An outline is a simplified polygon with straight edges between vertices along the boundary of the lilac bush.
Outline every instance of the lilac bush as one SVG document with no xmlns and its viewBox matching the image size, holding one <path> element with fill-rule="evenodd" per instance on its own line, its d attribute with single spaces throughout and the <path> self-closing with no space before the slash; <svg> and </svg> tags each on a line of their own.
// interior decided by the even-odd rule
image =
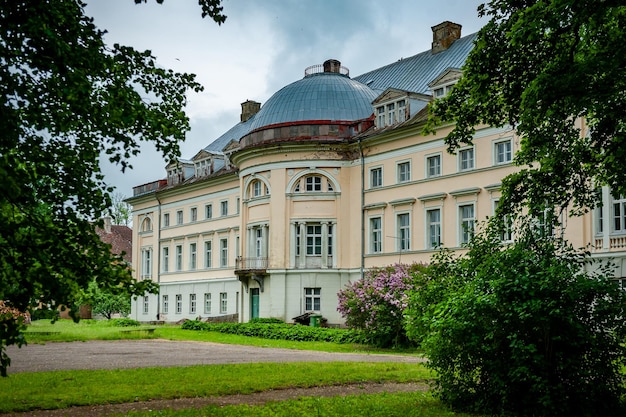
<svg viewBox="0 0 626 417">
<path fill-rule="evenodd" d="M 400 346 L 409 344 L 403 324 L 403 317 L 404 311 L 407 307 L 409 293 L 419 287 L 427 267 L 423 264 L 414 263 L 409 265 L 405 264 L 397 264 L 385 267 L 377 268 L 367 271 L 362 279 L 348 284 L 345 288 L 338 293 L 339 304 L 337 309 L 345 320 L 348 327 L 363 330 L 374 344 L 381 346 Z"/>
</svg>

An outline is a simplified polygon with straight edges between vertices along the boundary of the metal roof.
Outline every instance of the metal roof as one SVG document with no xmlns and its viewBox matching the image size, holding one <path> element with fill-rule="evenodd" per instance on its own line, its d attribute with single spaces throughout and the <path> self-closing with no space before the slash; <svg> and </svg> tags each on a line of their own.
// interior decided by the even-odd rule
<svg viewBox="0 0 626 417">
<path fill-rule="evenodd" d="M 381 92 L 389 88 L 395 88 L 401 90 L 425 94 L 431 94 L 428 84 L 448 68 L 461 68 L 473 46 L 477 33 L 474 33 L 456 40 L 447 50 L 434 54 L 429 50 L 410 57 L 401 59 L 393 63 L 358 76 L 352 79 L 367 85 L 374 90 Z"/>
<path fill-rule="evenodd" d="M 233 140 L 237 141 L 244 136 L 250 131 L 250 127 L 256 115 L 246 121 L 238 123 L 214 141 L 203 149 L 209 152 L 223 153 L 223 149 Z"/>
<path fill-rule="evenodd" d="M 323 72 L 308 75 L 304 78 L 286 86 L 277 92 L 264 104 L 256 115 L 251 126 L 252 130 L 275 124 L 305 121 L 356 121 L 366 119 L 371 116 L 373 112 L 371 104 L 378 94 L 370 88 L 342 74 L 329 72 Z"/>
</svg>

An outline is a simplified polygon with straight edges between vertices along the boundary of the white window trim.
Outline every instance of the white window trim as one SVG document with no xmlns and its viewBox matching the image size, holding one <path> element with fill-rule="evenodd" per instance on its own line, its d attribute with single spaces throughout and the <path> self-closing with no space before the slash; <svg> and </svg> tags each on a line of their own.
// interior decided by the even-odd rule
<svg viewBox="0 0 626 417">
<path fill-rule="evenodd" d="M 380 188 L 384 185 L 383 174 L 384 170 L 382 165 L 378 165 L 380 166 L 371 167 L 369 170 L 369 188 Z M 374 185 L 372 180 L 373 178 L 373 171 L 375 171 L 376 170 L 380 170 L 380 185 Z"/>
<path fill-rule="evenodd" d="M 457 203 L 456 212 L 457 220 L 456 224 L 457 234 L 457 242 L 458 248 L 468 243 L 463 241 L 463 236 L 462 223 L 463 219 L 461 217 L 461 207 L 468 206 L 472 205 L 473 209 L 473 231 L 477 230 L 476 229 L 477 211 L 477 205 L 475 201 L 468 201 L 462 202 Z"/>
<path fill-rule="evenodd" d="M 406 160 L 397 161 L 396 164 L 396 182 L 399 184 L 407 183 L 411 181 L 412 179 L 412 163 L 411 159 L 404 159 Z M 402 180 L 400 180 L 400 165 L 404 165 L 402 164 L 408 164 L 408 179 Z"/>
<path fill-rule="evenodd" d="M 431 250 L 435 248 L 429 238 L 430 234 L 430 229 L 429 212 L 436 210 L 440 211 L 439 212 L 439 245 L 443 245 L 443 224 L 444 226 L 443 215 L 444 213 L 443 206 L 440 205 L 436 206 L 426 207 L 424 210 L 424 218 L 425 226 L 424 240 L 425 248 Z"/>
<path fill-rule="evenodd" d="M 513 139 L 509 137 L 510 138 L 500 139 L 494 140 L 492 143 L 493 165 L 504 165 L 512 163 L 513 159 L 514 152 L 513 147 Z M 497 148 L 499 144 L 503 144 L 508 142 L 510 145 L 510 159 L 505 161 L 498 161 L 498 157 Z"/>
<path fill-rule="evenodd" d="M 430 154 L 425 155 L 424 162 L 425 174 L 425 178 L 434 178 L 441 177 L 443 174 L 443 157 L 441 152 Z M 439 173 L 434 175 L 430 175 L 429 159 L 434 157 L 439 157 Z"/>
<path fill-rule="evenodd" d="M 476 151 L 474 146 L 470 146 L 468 147 L 460 148 L 457 153 L 457 162 L 458 172 L 466 172 L 471 171 L 476 169 Z M 462 168 L 462 159 L 461 157 L 462 153 L 471 150 L 472 150 L 472 166 L 469 168 Z"/>
<path fill-rule="evenodd" d="M 395 213 L 396 240 L 396 252 L 406 252 L 412 250 L 412 239 L 413 235 L 412 230 L 412 218 L 411 220 L 412 211 L 408 210 L 403 211 L 399 211 Z M 407 228 L 408 232 L 408 247 L 403 249 L 402 246 L 402 237 L 400 231 L 400 216 L 407 215 L 408 217 L 408 224 Z"/>
<path fill-rule="evenodd" d="M 380 254 L 384 252 L 383 244 L 384 240 L 383 239 L 384 234 L 383 233 L 383 215 L 373 215 L 368 218 L 369 230 L 368 241 L 369 239 L 368 246 L 370 254 Z M 380 227 L 379 231 L 380 239 L 380 250 L 375 252 L 374 247 L 374 229 L 372 229 L 372 219 L 380 219 Z"/>
</svg>

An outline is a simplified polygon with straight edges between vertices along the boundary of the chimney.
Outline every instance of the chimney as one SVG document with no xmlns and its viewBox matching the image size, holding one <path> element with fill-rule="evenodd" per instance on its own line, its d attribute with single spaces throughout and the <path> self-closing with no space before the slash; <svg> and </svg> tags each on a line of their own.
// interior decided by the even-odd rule
<svg viewBox="0 0 626 417">
<path fill-rule="evenodd" d="M 332 73 L 340 73 L 341 66 L 341 62 L 335 59 L 328 59 L 330 60 L 326 60 L 323 64 L 323 68 L 325 73 L 329 72 Z"/>
<path fill-rule="evenodd" d="M 257 102 L 249 100 L 247 100 L 243 103 L 241 103 L 242 109 L 241 118 L 241 122 L 244 122 L 248 120 L 253 116 L 260 110 L 261 104 Z"/>
<path fill-rule="evenodd" d="M 109 234 L 111 233 L 112 219 L 110 216 L 104 216 L 103 219 L 103 228 L 105 232 L 105 233 Z"/>
<path fill-rule="evenodd" d="M 453 42 L 461 37 L 461 30 L 462 26 L 458 24 L 449 21 L 445 21 L 431 28 L 433 33 L 432 52 L 434 54 L 447 50 L 451 46 Z"/>
</svg>

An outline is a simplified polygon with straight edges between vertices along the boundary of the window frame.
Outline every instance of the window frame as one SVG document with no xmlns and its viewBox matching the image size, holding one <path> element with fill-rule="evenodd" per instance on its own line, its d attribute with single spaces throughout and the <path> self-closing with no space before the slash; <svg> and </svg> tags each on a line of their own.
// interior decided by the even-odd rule
<svg viewBox="0 0 626 417">
<path fill-rule="evenodd" d="M 195 314 L 197 311 L 197 297 L 195 293 L 191 293 L 190 295 L 189 293 L 189 313 L 191 314 Z"/>
<path fill-rule="evenodd" d="M 381 166 L 376 166 L 378 167 L 373 167 L 369 169 L 370 188 L 379 188 L 383 186 L 383 167 Z"/>
<path fill-rule="evenodd" d="M 227 268 L 228 266 L 228 238 L 220 238 L 220 267 L 223 268 Z"/>
<path fill-rule="evenodd" d="M 228 200 L 224 200 L 220 201 L 220 216 L 223 217 L 228 216 Z"/>
<path fill-rule="evenodd" d="M 513 156 L 513 147 L 512 138 L 502 140 L 494 141 L 493 145 L 494 165 L 499 165 L 508 164 L 512 162 Z M 504 152 L 501 153 L 499 147 L 508 144 L 508 149 L 504 149 Z M 501 154 L 504 159 L 500 160 Z"/>
<path fill-rule="evenodd" d="M 442 239 L 441 241 L 442 234 L 442 207 L 432 207 L 425 210 L 426 218 L 426 249 L 435 249 L 442 245 Z M 435 222 L 430 216 L 435 213 L 438 213 L 438 218 Z M 435 227 L 436 232 L 434 232 L 433 227 Z M 434 237 L 438 238 L 435 241 Z"/>
<path fill-rule="evenodd" d="M 459 172 L 463 172 L 470 171 L 475 169 L 475 149 L 472 145 L 472 147 L 468 147 L 459 149 L 458 154 L 458 168 Z M 467 154 L 471 154 L 471 158 L 467 159 L 463 157 Z M 469 166 L 463 166 L 467 164 Z"/>
<path fill-rule="evenodd" d="M 208 268 L 212 268 L 212 242 L 211 240 L 208 240 L 204 241 L 204 267 L 208 269 Z"/>
<path fill-rule="evenodd" d="M 178 244 L 176 245 L 175 246 L 175 271 L 182 271 L 183 269 L 183 248 L 182 244 Z"/>
<path fill-rule="evenodd" d="M 184 222 L 184 215 L 183 210 L 177 210 L 176 213 L 176 225 L 182 225 Z"/>
<path fill-rule="evenodd" d="M 436 154 L 426 155 L 425 167 L 426 173 L 426 178 L 431 178 L 440 177 L 442 174 L 442 156 L 441 152 Z M 431 161 L 437 160 L 436 173 L 431 172 L 434 166 Z"/>
<path fill-rule="evenodd" d="M 397 240 L 397 251 L 402 252 L 411 250 L 411 212 L 400 212 L 396 214 Z M 402 219 L 406 219 L 407 223 L 404 225 Z"/>
<path fill-rule="evenodd" d="M 220 314 L 227 314 L 228 310 L 228 297 L 227 292 L 221 292 L 220 295 Z"/>
<path fill-rule="evenodd" d="M 208 293 L 204 293 L 204 314 L 208 314 L 209 315 L 211 314 L 212 306 L 212 297 L 210 292 Z"/>
<path fill-rule="evenodd" d="M 161 271 L 165 273 L 170 272 L 169 269 L 169 246 L 163 246 L 162 249 L 162 260 Z"/>
<path fill-rule="evenodd" d="M 458 205 L 458 228 L 459 236 L 458 240 L 460 246 L 467 244 L 471 239 L 474 233 L 475 228 L 476 224 L 476 204 L 473 202 L 466 203 L 462 203 Z M 472 217 L 464 217 L 463 209 L 471 207 L 472 211 Z M 470 227 L 466 227 L 469 225 Z"/>
<path fill-rule="evenodd" d="M 169 212 L 167 213 L 163 213 L 163 227 L 169 227 L 170 225 L 170 214 Z"/>
<path fill-rule="evenodd" d="M 165 294 L 161 296 L 162 306 L 162 313 L 164 314 L 168 314 L 169 312 L 169 295 L 167 294 Z"/>
<path fill-rule="evenodd" d="M 370 253 L 375 254 L 382 253 L 382 216 L 373 216 L 369 218 L 370 232 Z M 373 224 L 377 221 L 378 225 Z"/>
<path fill-rule="evenodd" d="M 212 211 L 213 204 L 211 203 L 207 204 L 205 204 L 205 220 L 212 219 L 213 215 Z"/>
<path fill-rule="evenodd" d="M 411 181 L 411 160 L 404 160 L 402 161 L 398 161 L 396 164 L 397 182 L 398 184 L 402 183 L 406 183 Z"/>
<path fill-rule="evenodd" d="M 176 308 L 175 313 L 178 314 L 182 314 L 182 294 L 176 294 L 175 299 L 176 304 L 175 306 Z"/>
<path fill-rule="evenodd" d="M 197 211 L 197 207 L 191 207 L 190 210 L 190 222 L 196 222 L 198 219 Z"/>
<path fill-rule="evenodd" d="M 304 310 L 307 312 L 317 312 L 321 311 L 321 287 L 304 287 Z"/>
<path fill-rule="evenodd" d="M 189 270 L 196 270 L 197 266 L 197 243 L 192 241 L 189 245 Z"/>
</svg>

